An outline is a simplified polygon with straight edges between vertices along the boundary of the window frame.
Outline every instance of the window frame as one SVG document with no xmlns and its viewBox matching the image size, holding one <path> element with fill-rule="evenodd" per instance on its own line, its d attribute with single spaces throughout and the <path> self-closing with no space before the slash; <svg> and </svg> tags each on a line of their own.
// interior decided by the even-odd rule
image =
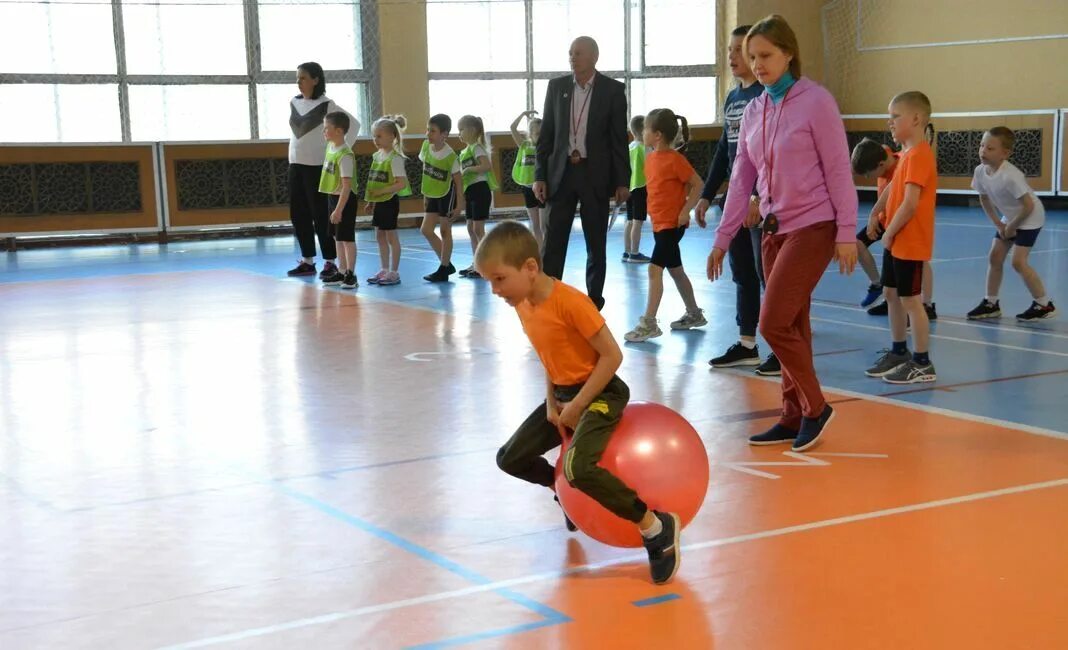
<svg viewBox="0 0 1068 650">
<path fill-rule="evenodd" d="M 118 87 L 122 142 L 131 142 L 131 128 L 129 90 L 132 85 L 243 85 L 247 88 L 250 140 L 259 140 L 257 84 L 287 83 L 295 84 L 294 70 L 299 61 L 295 61 L 293 70 L 262 70 L 260 54 L 259 0 L 242 0 L 246 56 L 246 73 L 239 75 L 149 75 L 129 74 L 127 70 L 122 0 L 111 0 L 116 66 L 116 74 L 69 74 L 0 72 L 0 84 L 55 84 L 59 85 L 114 84 Z M 371 45 L 378 42 L 378 10 L 376 0 L 352 0 L 359 3 L 363 68 L 323 70 L 330 81 L 340 83 L 364 83 L 367 89 L 366 106 L 370 114 L 381 113 L 381 90 L 378 72 L 379 52 Z M 362 122 L 366 122 L 370 115 L 356 115 Z"/>
<path fill-rule="evenodd" d="M 719 50 L 721 21 L 723 17 L 722 2 L 715 0 L 716 26 L 712 31 L 713 47 L 713 60 L 712 64 L 645 66 L 645 0 L 623 0 L 624 22 L 624 70 L 597 69 L 601 74 L 625 81 L 628 104 L 632 103 L 631 84 L 633 79 L 711 77 L 718 88 L 722 74 L 723 58 Z M 526 81 L 527 105 L 534 110 L 542 111 L 542 106 L 534 105 L 534 80 L 546 80 L 570 74 L 568 70 L 534 71 L 533 35 L 534 3 L 538 0 L 522 0 L 525 8 L 525 32 L 526 70 L 509 72 L 436 72 L 428 69 L 428 81 L 457 80 L 490 80 L 522 79 Z M 640 43 L 633 43 L 632 30 L 633 21 L 637 21 Z M 632 69 L 632 52 L 637 53 L 641 69 Z M 719 107 L 715 106 L 716 124 L 720 120 Z"/>
</svg>

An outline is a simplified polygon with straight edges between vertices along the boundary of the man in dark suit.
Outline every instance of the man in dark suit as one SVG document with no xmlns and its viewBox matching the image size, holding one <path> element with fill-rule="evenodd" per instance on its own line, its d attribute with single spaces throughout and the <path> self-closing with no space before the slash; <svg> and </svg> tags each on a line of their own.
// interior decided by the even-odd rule
<svg viewBox="0 0 1068 650">
<path fill-rule="evenodd" d="M 537 145 L 534 192 L 537 198 L 548 203 L 549 212 L 542 254 L 545 273 L 558 279 L 562 277 L 573 219 L 578 206 L 587 250 L 587 293 L 599 309 L 604 305 L 603 291 L 606 267 L 606 246 L 610 199 L 614 196 L 617 203 L 625 202 L 629 195 L 630 171 L 627 130 L 628 116 L 624 84 L 597 72 L 598 48 L 592 37 L 578 37 L 571 45 L 569 55 L 573 75 L 552 79 L 547 87 L 541 132 Z"/>
</svg>

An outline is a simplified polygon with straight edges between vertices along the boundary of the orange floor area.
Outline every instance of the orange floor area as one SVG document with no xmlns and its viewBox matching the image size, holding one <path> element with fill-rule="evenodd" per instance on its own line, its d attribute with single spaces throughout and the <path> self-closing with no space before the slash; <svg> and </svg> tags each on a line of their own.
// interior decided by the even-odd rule
<svg viewBox="0 0 1068 650">
<path fill-rule="evenodd" d="M 673 584 L 653 586 L 640 551 L 610 548 L 568 531 L 549 493 L 506 476 L 494 465 L 495 450 L 543 395 L 543 374 L 513 314 L 502 304 L 445 315 L 420 302 L 391 301 L 386 293 L 352 295 L 240 271 L 207 271 L 0 285 L 0 322 L 0 459 L 0 648 L 399 648 L 651 648 L 1048 649 L 1068 647 L 1068 442 L 1003 424 L 850 394 L 827 392 L 838 413 L 822 445 L 805 455 L 747 446 L 744 437 L 772 424 L 780 395 L 777 383 L 629 350 L 621 373 L 637 399 L 666 403 L 693 422 L 709 452 L 711 479 L 703 510 L 683 533 L 683 564 Z"/>
</svg>

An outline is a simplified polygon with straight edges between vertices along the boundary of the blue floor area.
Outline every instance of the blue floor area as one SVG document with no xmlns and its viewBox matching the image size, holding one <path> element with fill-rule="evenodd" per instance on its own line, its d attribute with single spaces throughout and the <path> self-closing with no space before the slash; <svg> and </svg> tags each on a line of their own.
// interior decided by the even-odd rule
<svg viewBox="0 0 1068 650">
<path fill-rule="evenodd" d="M 869 316 L 857 306 L 869 283 L 859 268 L 852 277 L 842 277 L 833 265 L 815 291 L 812 313 L 817 370 L 825 386 L 911 402 L 1068 433 L 1063 400 L 1068 393 L 1068 326 L 1063 317 L 1031 324 L 1018 323 L 1012 316 L 1026 308 L 1032 299 L 1008 262 L 1000 298 L 1005 316 L 994 322 L 968 322 L 964 316 L 984 296 L 988 249 L 994 231 L 979 209 L 942 207 L 937 216 L 934 295 L 939 317 L 932 330 L 931 354 L 940 375 L 937 384 L 894 386 L 863 376 L 863 370 L 890 341 L 886 318 Z M 234 269 L 276 277 L 285 282 L 318 282 L 284 277 L 298 255 L 291 236 L 269 238 L 31 250 L 5 254 L 0 260 L 0 283 L 57 281 L 134 274 L 160 274 L 160 291 L 166 291 L 168 273 Z M 451 283 L 431 285 L 421 277 L 437 268 L 437 259 L 417 230 L 402 230 L 402 284 L 391 287 L 368 286 L 363 280 L 378 270 L 377 247 L 369 230 L 358 233 L 360 296 L 481 319 L 512 316 L 509 308 L 491 294 L 488 282 L 455 277 Z M 734 286 L 728 277 L 713 284 L 704 279 L 705 260 L 711 245 L 712 231 L 694 227 L 683 242 L 684 261 L 710 324 L 698 332 L 674 333 L 626 349 L 655 354 L 671 361 L 702 366 L 736 340 Z M 645 305 L 645 267 L 621 263 L 623 221 L 619 220 L 609 236 L 606 318 L 617 339 L 635 324 Z M 1062 311 L 1068 304 L 1068 212 L 1051 210 L 1030 261 L 1044 280 L 1047 292 Z M 584 286 L 584 247 L 576 219 L 565 280 L 580 287 Z M 471 252 L 463 224 L 456 224 L 454 263 L 459 269 L 470 264 Z M 683 305 L 669 282 L 660 314 L 662 322 L 681 316 Z M 641 248 L 649 254 L 653 239 L 647 225 Z M 56 305 L 57 318 L 62 315 L 62 305 Z M 877 261 L 882 247 L 875 246 Z"/>
</svg>

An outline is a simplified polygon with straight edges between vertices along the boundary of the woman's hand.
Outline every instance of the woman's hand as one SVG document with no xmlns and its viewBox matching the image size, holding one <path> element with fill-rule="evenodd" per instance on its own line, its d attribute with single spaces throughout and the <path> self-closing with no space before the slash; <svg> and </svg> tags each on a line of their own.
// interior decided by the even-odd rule
<svg viewBox="0 0 1068 650">
<path fill-rule="evenodd" d="M 837 243 L 834 254 L 833 259 L 838 261 L 841 273 L 847 275 L 851 274 L 855 268 L 857 260 L 857 248 L 858 244 L 856 241 L 847 243 Z"/>
<path fill-rule="evenodd" d="M 708 279 L 714 282 L 722 275 L 723 269 L 723 260 L 725 256 L 725 250 L 718 248 L 713 248 L 707 259 L 707 266 L 706 271 Z"/>
</svg>

